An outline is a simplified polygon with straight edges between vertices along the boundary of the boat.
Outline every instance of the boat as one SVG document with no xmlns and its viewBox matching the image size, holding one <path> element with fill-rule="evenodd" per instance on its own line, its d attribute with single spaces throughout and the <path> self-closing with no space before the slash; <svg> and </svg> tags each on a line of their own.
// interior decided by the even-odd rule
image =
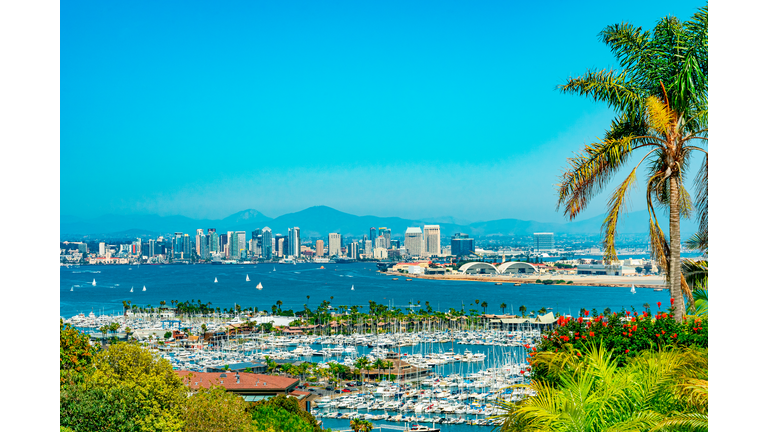
<svg viewBox="0 0 768 432">
<path fill-rule="evenodd" d="M 246 275 L 246 281 L 249 282 L 250 280 L 248 275 Z"/>
<path fill-rule="evenodd" d="M 143 286 L 143 287 L 142 291 L 146 291 L 146 286 Z"/>
<path fill-rule="evenodd" d="M 260 281 L 256 287 L 257 290 L 262 290 L 263 288 L 262 283 L 261 285 Z"/>
<path fill-rule="evenodd" d="M 216 277 L 215 276 L 214 283 L 217 283 L 218 281 Z"/>
<path fill-rule="evenodd" d="M 399 278 L 394 278 L 391 280 L 399 280 Z"/>
<path fill-rule="evenodd" d="M 133 286 L 130 290 L 131 294 L 133 291 Z"/>
<path fill-rule="evenodd" d="M 92 284 L 94 286 L 96 286 L 96 281 L 94 277 Z"/>
<path fill-rule="evenodd" d="M 352 285 L 351 290 L 354 291 L 354 285 Z"/>
<path fill-rule="evenodd" d="M 502 285 L 502 283 L 501 282 L 497 282 L 497 283 L 494 284 L 496 285 Z"/>
<path fill-rule="evenodd" d="M 635 288 L 634 283 L 631 288 L 631 293 L 633 294 L 637 293 L 636 292 Z"/>
<path fill-rule="evenodd" d="M 411 278 L 407 278 L 406 281 L 412 281 L 412 279 Z"/>
<path fill-rule="evenodd" d="M 273 268 L 273 272 L 276 271 L 276 267 L 274 265 Z"/>
<path fill-rule="evenodd" d="M 70 290 L 71 291 L 73 291 L 73 287 L 74 289 L 73 285 Z"/>
<path fill-rule="evenodd" d="M 663 291 L 663 288 L 656 288 L 653 290 L 658 292 L 660 291 Z"/>
<path fill-rule="evenodd" d="M 323 266 L 321 266 L 320 269 L 325 269 L 325 267 Z"/>
<path fill-rule="evenodd" d="M 417 425 L 412 425 L 410 429 L 406 429 L 409 431 L 420 432 L 440 432 L 440 428 L 429 427 L 421 425 L 415 424 Z"/>
</svg>

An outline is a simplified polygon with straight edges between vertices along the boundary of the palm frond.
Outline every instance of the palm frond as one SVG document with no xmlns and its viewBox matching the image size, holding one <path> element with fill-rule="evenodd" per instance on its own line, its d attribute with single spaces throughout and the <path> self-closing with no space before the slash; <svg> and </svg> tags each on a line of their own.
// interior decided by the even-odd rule
<svg viewBox="0 0 768 432">
<path fill-rule="evenodd" d="M 687 430 L 685 431 L 708 431 L 708 415 L 697 413 L 683 413 L 661 421 L 649 431 L 655 432 Z"/>
<path fill-rule="evenodd" d="M 662 135 L 666 135 L 669 134 L 676 121 L 677 117 L 676 114 L 666 103 L 655 96 L 649 96 L 646 100 L 646 111 L 649 125 L 658 133 Z"/>
<path fill-rule="evenodd" d="M 583 77 L 569 78 L 565 84 L 557 87 L 564 93 L 590 97 L 597 101 L 605 102 L 611 107 L 621 112 L 631 112 L 637 110 L 641 111 L 644 101 L 642 89 L 626 77 L 624 72 L 600 70 L 598 71 L 588 71 Z"/>
<path fill-rule="evenodd" d="M 608 204 L 609 210 L 602 226 L 605 233 L 603 243 L 605 249 L 604 258 L 609 263 L 618 259 L 617 253 L 615 249 L 615 241 L 616 229 L 620 213 L 626 206 L 627 193 L 636 182 L 636 175 L 637 167 L 635 167 L 630 174 L 620 185 L 614 192 L 610 199 Z"/>
</svg>

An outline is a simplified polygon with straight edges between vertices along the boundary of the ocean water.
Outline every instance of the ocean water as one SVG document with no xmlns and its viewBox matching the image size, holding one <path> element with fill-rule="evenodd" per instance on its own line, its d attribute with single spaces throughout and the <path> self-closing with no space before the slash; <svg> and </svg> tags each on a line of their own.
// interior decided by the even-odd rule
<svg viewBox="0 0 768 432">
<path fill-rule="evenodd" d="M 617 311 L 622 308 L 640 310 L 645 302 L 654 306 L 659 301 L 665 306 L 669 304 L 669 292 L 640 288 L 633 295 L 628 288 L 567 285 L 497 285 L 487 282 L 430 280 L 416 279 L 407 282 L 405 276 L 394 281 L 392 276 L 379 274 L 374 263 L 330 264 L 308 264 L 202 265 L 83 266 L 76 268 L 60 267 L 60 315 L 67 318 L 79 313 L 121 313 L 123 300 L 136 305 L 157 307 L 162 300 L 169 304 L 171 300 L 212 302 L 213 307 L 230 308 L 236 303 L 244 307 L 257 307 L 261 310 L 268 310 L 280 299 L 283 310 L 302 310 L 305 304 L 314 309 L 324 300 L 329 300 L 333 306 L 358 305 L 367 311 L 370 300 L 404 309 L 419 302 L 421 307 L 428 301 L 433 309 L 447 312 L 451 308 L 484 311 L 475 301 L 488 302 L 487 313 L 501 313 L 500 304 L 507 303 L 506 313 L 516 312 L 524 304 L 529 312 L 549 307 L 555 312 L 576 314 L 580 308 Z M 258 282 L 264 286 L 262 290 L 255 289 Z M 94 278 L 97 286 L 91 285 Z"/>
</svg>

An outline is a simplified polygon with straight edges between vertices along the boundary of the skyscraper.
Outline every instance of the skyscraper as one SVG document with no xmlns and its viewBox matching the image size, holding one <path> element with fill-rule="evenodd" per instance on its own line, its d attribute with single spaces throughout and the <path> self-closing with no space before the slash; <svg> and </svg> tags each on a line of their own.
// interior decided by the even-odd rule
<svg viewBox="0 0 768 432">
<path fill-rule="evenodd" d="M 390 249 L 391 230 L 385 227 L 381 227 L 380 229 L 379 227 L 379 235 L 384 237 L 385 239 L 385 248 Z"/>
<path fill-rule="evenodd" d="M 316 252 L 316 257 L 323 257 L 324 253 L 324 244 L 323 240 L 318 239 L 316 242 L 316 248 L 315 246 Z"/>
<path fill-rule="evenodd" d="M 202 243 L 204 242 L 205 238 L 203 229 L 197 229 L 196 231 L 195 242 L 195 250 L 199 257 L 200 256 L 202 255 Z"/>
<path fill-rule="evenodd" d="M 364 253 L 367 255 L 372 255 L 373 251 L 373 242 L 370 240 L 365 240 Z"/>
<path fill-rule="evenodd" d="M 375 239 L 378 237 L 377 230 L 375 227 L 370 227 L 369 232 L 369 236 L 368 240 L 370 240 L 375 243 Z"/>
<path fill-rule="evenodd" d="M 216 228 L 209 228 L 207 236 L 209 253 L 219 253 L 219 237 L 216 233 Z"/>
<path fill-rule="evenodd" d="M 235 233 L 237 242 L 236 255 L 235 259 L 246 259 L 246 231 L 238 231 Z"/>
<path fill-rule="evenodd" d="M 408 255 L 412 257 L 419 257 L 422 255 L 423 245 L 423 234 L 421 228 L 417 227 L 408 227 L 405 233 L 404 245 L 406 249 Z"/>
<path fill-rule="evenodd" d="M 352 242 L 347 245 L 347 253 L 349 258 L 354 259 L 358 259 L 358 245 L 356 242 Z"/>
<path fill-rule="evenodd" d="M 466 234 L 462 233 L 456 233 L 451 240 L 451 255 L 459 257 L 468 255 L 474 252 L 474 240 Z"/>
<path fill-rule="evenodd" d="M 263 259 L 270 260 L 272 259 L 272 232 L 269 227 L 265 227 L 262 231 L 261 236 L 261 256 Z"/>
<path fill-rule="evenodd" d="M 424 255 L 428 257 L 439 256 L 441 252 L 440 243 L 440 225 L 424 225 Z"/>
<path fill-rule="evenodd" d="M 286 236 L 277 233 L 274 237 L 275 246 L 274 248 L 274 252 L 277 257 L 282 258 L 285 254 Z"/>
<path fill-rule="evenodd" d="M 151 239 L 148 242 L 148 257 L 154 257 L 155 255 L 155 240 Z"/>
<path fill-rule="evenodd" d="M 387 249 L 386 244 L 386 238 L 383 236 L 378 236 L 375 241 L 375 242 L 374 248 L 380 248 Z"/>
<path fill-rule="evenodd" d="M 534 233 L 534 252 L 548 252 L 554 250 L 554 238 L 553 233 Z"/>
<path fill-rule="evenodd" d="M 288 228 L 288 246 L 286 251 L 286 255 L 292 256 L 298 258 L 300 254 L 300 231 L 299 227 Z"/>
<path fill-rule="evenodd" d="M 184 234 L 182 240 L 182 254 L 183 259 L 190 259 L 191 257 L 191 250 L 192 250 L 190 237 L 188 234 Z"/>
<path fill-rule="evenodd" d="M 219 235 L 219 253 L 224 254 L 225 257 L 229 256 L 228 255 L 228 245 L 229 235 L 227 234 L 223 234 Z"/>
<path fill-rule="evenodd" d="M 328 253 L 329 257 L 334 257 L 332 256 L 341 257 L 341 235 L 337 233 L 330 233 L 328 237 Z"/>
</svg>

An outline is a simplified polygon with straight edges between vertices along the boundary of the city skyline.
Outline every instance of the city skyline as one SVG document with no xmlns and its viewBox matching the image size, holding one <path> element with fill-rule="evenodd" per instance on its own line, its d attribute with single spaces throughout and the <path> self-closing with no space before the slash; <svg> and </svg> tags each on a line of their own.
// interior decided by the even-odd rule
<svg viewBox="0 0 768 432">
<path fill-rule="evenodd" d="M 390 5 L 385 9 L 353 3 L 325 6 L 308 3 L 295 8 L 279 5 L 234 4 L 227 9 L 193 2 L 181 9 L 173 5 L 137 2 L 127 5 L 87 3 L 63 4 L 61 22 L 61 214 L 82 217 L 110 214 L 155 214 L 217 219 L 249 207 L 273 216 L 325 204 L 349 213 L 418 218 L 449 216 L 473 221 L 509 218 L 562 223 L 553 186 L 567 158 L 583 144 L 601 135 L 613 113 L 601 105 L 557 92 L 556 86 L 587 68 L 610 68 L 618 65 L 596 36 L 608 23 L 627 21 L 648 28 L 662 15 L 690 16 L 700 4 L 652 2 L 639 12 L 627 5 L 608 3 L 585 12 L 579 5 L 560 4 L 561 13 L 552 16 L 549 6 L 520 3 Z M 67 188 L 68 175 L 81 167 L 96 170 L 110 181 L 88 181 L 88 188 Z M 583 217 L 599 216 L 604 208 L 594 205 Z M 541 29 L 538 18 L 547 16 L 550 26 Z M 643 202 L 639 191 L 632 201 Z M 553 48 L 566 39 L 566 47 Z"/>
</svg>

